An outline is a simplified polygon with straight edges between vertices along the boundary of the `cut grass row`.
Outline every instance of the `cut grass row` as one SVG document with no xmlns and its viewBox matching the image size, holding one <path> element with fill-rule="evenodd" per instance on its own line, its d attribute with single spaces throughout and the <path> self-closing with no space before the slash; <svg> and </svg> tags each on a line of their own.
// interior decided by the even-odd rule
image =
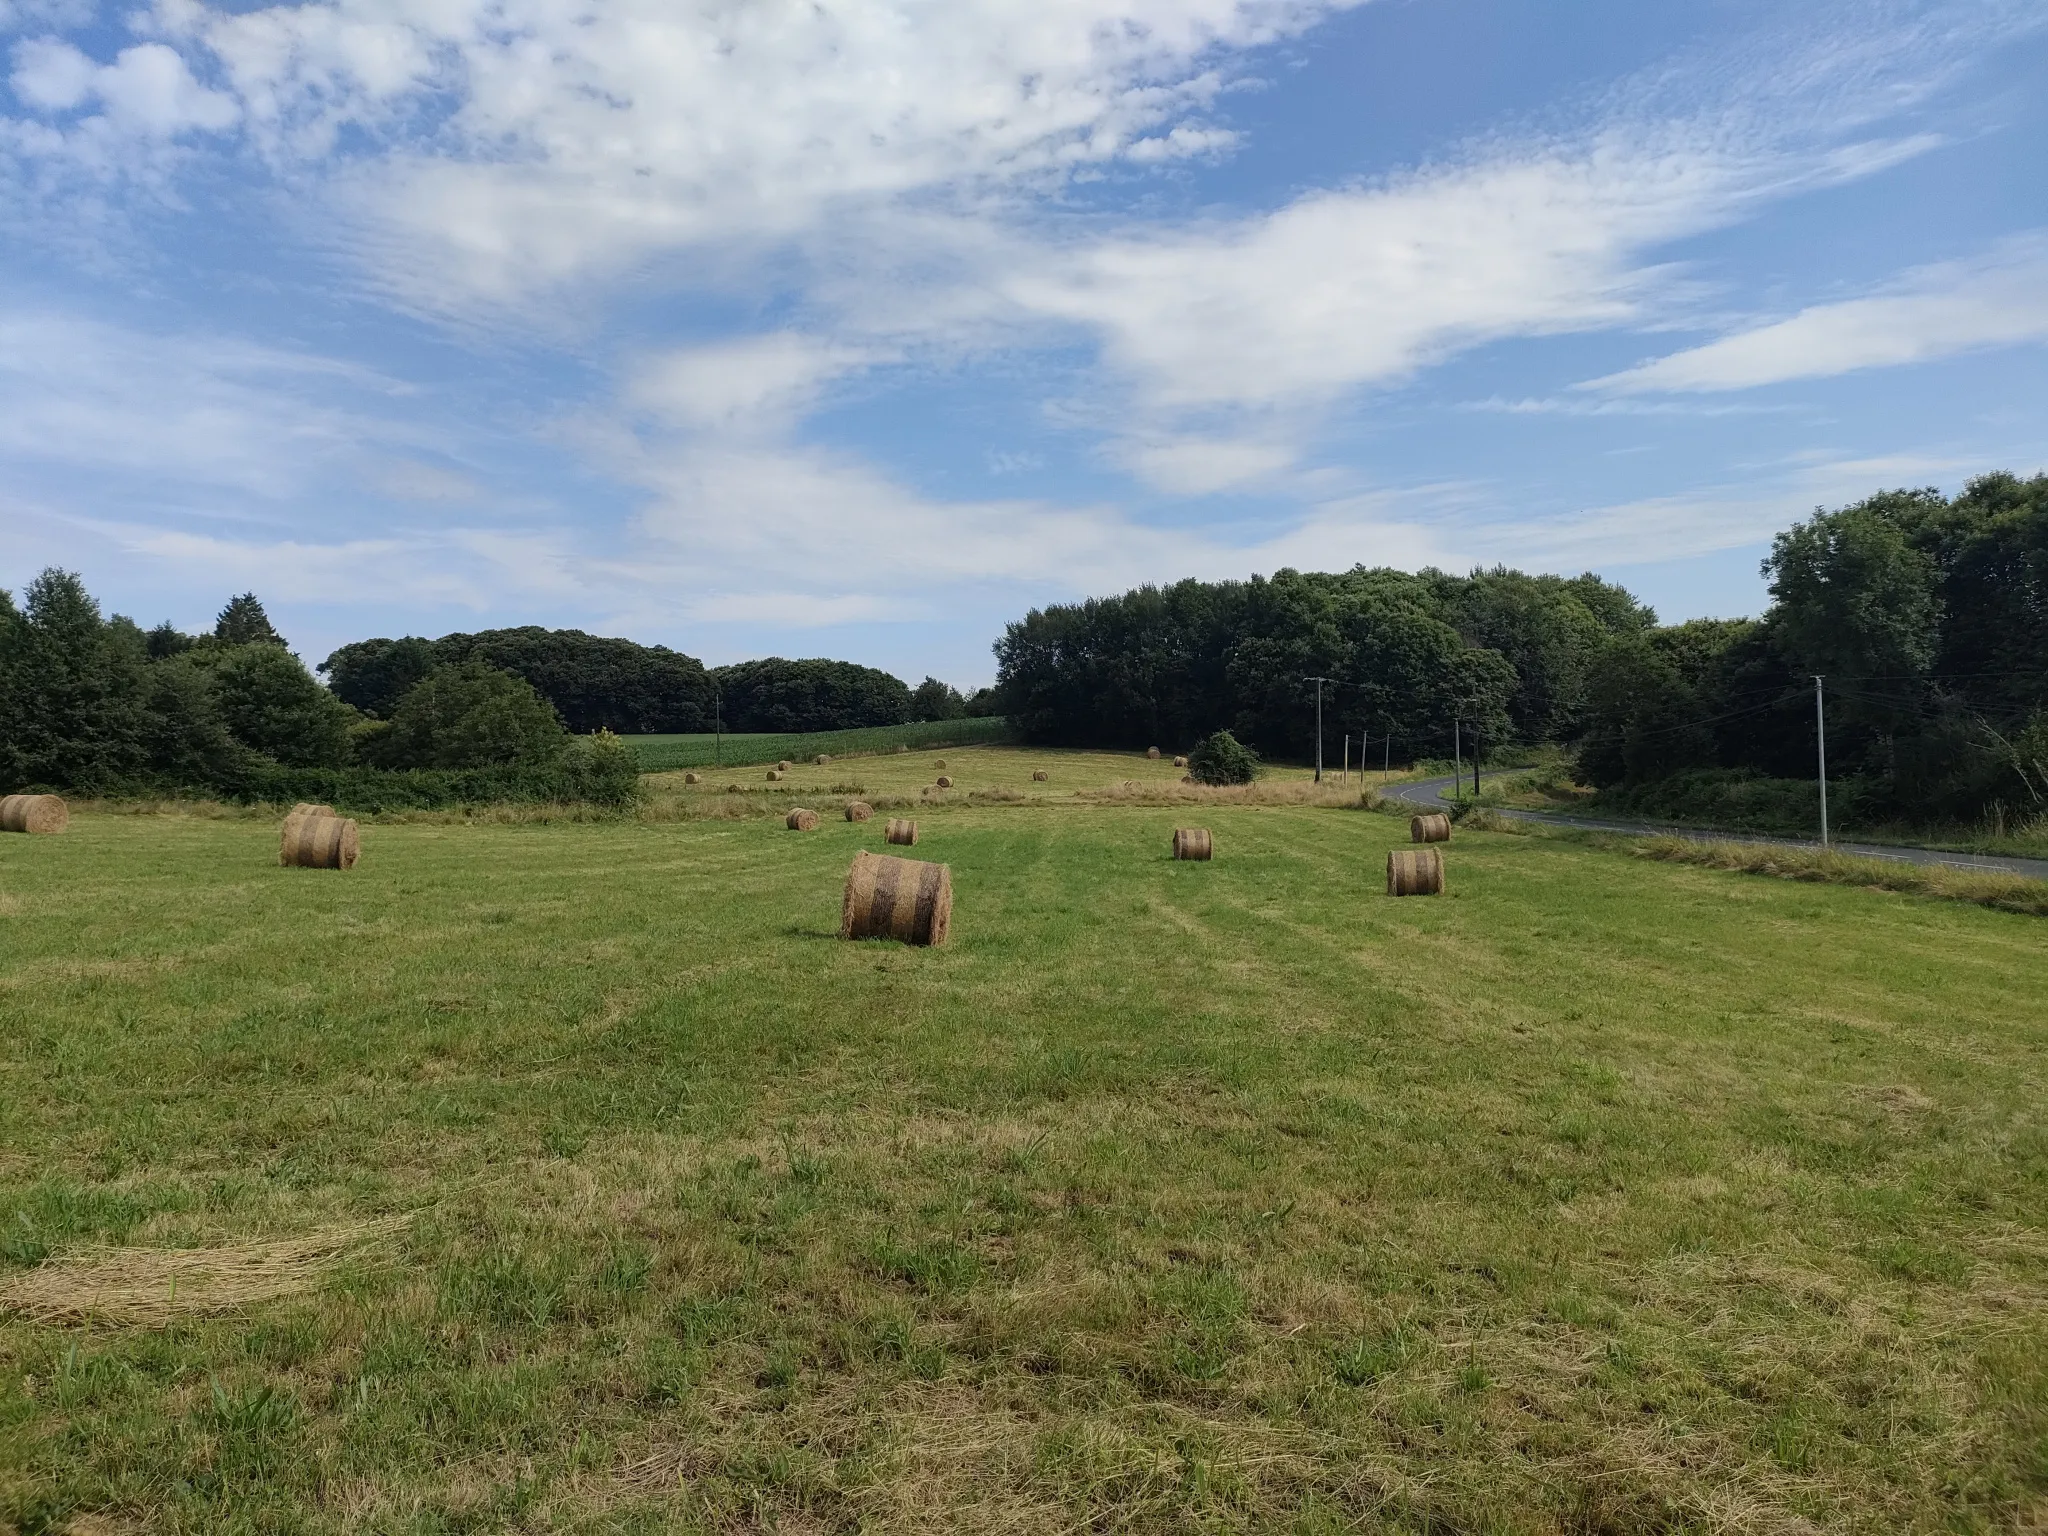
<svg viewBox="0 0 2048 1536">
<path fill-rule="evenodd" d="M 349 877 L 274 868 L 273 827 L 252 821 L 81 815 L 67 836 L 0 845 L 0 1280 L 88 1244 L 221 1247 L 409 1218 L 386 1255 L 344 1258 L 315 1292 L 156 1329 L 0 1321 L 0 1511 L 26 1531 L 90 1516 L 162 1531 L 1147 1530 L 2009 1530 L 2048 1501 L 2048 1022 L 2038 925 L 2005 913 L 1841 886 L 1748 880 L 1552 840 L 1458 831 L 1447 898 L 1390 902 L 1377 889 L 1400 822 L 1311 804 L 1205 804 L 1218 861 L 1175 865 L 1166 840 L 1185 812 L 1135 775 L 1058 804 L 934 806 L 919 851 L 953 865 L 958 926 L 943 952 L 835 941 L 839 878 L 874 825 L 789 834 L 764 821 L 382 827 Z"/>
</svg>

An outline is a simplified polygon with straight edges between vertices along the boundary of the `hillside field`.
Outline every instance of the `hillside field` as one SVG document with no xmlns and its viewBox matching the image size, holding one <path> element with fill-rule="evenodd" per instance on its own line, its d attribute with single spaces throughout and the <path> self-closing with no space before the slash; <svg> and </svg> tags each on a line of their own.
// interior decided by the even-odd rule
<svg viewBox="0 0 2048 1536">
<path fill-rule="evenodd" d="M 1407 825 L 1285 774 L 1249 798 L 1183 791 L 1169 763 L 986 747 L 946 756 L 957 790 L 928 797 L 929 758 L 828 766 L 740 794 L 664 781 L 640 820 L 365 823 L 362 863 L 347 875 L 278 868 L 271 820 L 80 809 L 65 836 L 0 838 L 0 1532 L 338 1533 L 788 1531 L 2017 1532 L 2048 1525 L 2048 924 L 1971 905 L 1660 863 L 1564 841 L 1458 830 L 1444 898 L 1388 900 L 1383 861 Z M 923 856 L 953 867 L 954 942 L 932 952 L 836 939 L 843 873 L 882 821 L 790 833 L 769 811 L 855 793 L 916 803 Z M 1172 863 L 1171 829 L 1212 827 L 1215 863 Z"/>
<path fill-rule="evenodd" d="M 999 742 L 1009 738 L 1009 722 L 999 716 L 809 733 L 711 733 L 629 736 L 622 738 L 637 754 L 645 772 L 724 766 L 759 766 L 786 758 L 808 760 L 821 753 L 836 756 L 867 756 L 895 752 L 899 745 L 920 751 L 930 747 Z"/>
</svg>

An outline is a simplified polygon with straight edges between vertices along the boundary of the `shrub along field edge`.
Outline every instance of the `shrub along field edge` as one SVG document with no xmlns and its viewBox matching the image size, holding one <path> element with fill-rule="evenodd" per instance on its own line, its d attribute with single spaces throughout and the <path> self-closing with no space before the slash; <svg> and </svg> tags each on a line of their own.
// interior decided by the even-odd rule
<svg viewBox="0 0 2048 1536">
<path fill-rule="evenodd" d="M 872 755 L 906 747 L 912 750 L 1007 743 L 1013 738 L 1007 718 L 995 716 L 813 733 L 725 734 L 721 743 L 714 734 L 621 737 L 638 758 L 642 772 L 661 772 L 717 765 L 721 767 L 756 766 L 785 759 L 807 760 L 821 753 L 835 757 Z"/>
</svg>

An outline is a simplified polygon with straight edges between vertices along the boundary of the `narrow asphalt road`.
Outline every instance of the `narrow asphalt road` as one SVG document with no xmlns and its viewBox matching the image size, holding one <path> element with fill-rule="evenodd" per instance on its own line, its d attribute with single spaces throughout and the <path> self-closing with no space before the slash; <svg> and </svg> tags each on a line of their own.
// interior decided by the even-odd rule
<svg viewBox="0 0 2048 1536">
<path fill-rule="evenodd" d="M 1719 832 L 1624 819 L 1600 819 L 1557 813 L 1495 808 L 1494 814 L 1527 822 L 1625 835 L 1669 835 L 1706 840 L 1731 841 L 1803 848 L 1820 848 L 1818 841 L 1733 832 Z M 2039 879 L 2048 879 L 2048 860 L 1954 852 L 1912 847 L 1837 841 L 1831 845 L 1837 852 L 1913 863 L 2009 873 Z M 1385 787 L 1382 792 L 1388 797 L 1429 810 L 1448 810 L 1447 794 L 1459 781 L 1451 775 Z"/>
</svg>

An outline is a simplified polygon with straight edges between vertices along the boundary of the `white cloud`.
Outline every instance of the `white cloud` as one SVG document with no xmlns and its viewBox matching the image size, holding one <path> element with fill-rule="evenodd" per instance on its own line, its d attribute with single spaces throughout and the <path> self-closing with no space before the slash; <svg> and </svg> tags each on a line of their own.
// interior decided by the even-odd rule
<svg viewBox="0 0 2048 1536">
<path fill-rule="evenodd" d="M 218 59 L 268 153 L 291 158 L 324 153 L 345 124 L 386 136 L 389 153 L 357 163 L 349 197 L 385 276 L 418 304 L 503 301 L 580 276 L 621 272 L 664 250 L 800 234 L 837 208 L 940 191 L 1055 180 L 1082 166 L 1215 154 L 1228 134 L 1192 119 L 1224 84 L 1210 58 L 1296 32 L 1359 0 L 683 0 L 616 0 L 597 8 L 565 0 L 442 0 L 399 8 L 380 0 L 284 5 L 236 16 L 186 0 L 163 0 L 158 13 Z"/>
<path fill-rule="evenodd" d="M 101 66 L 68 42 L 44 37 L 17 44 L 10 84 L 18 99 L 44 113 L 68 113 L 93 102 L 101 109 L 99 121 L 116 133 L 149 139 L 169 139 L 191 130 L 220 131 L 236 125 L 241 111 L 233 96 L 202 86 L 179 53 L 161 42 L 144 43 L 122 50 L 112 64 Z"/>
<path fill-rule="evenodd" d="M 882 359 L 871 349 L 835 343 L 794 332 L 784 331 L 676 351 L 646 360 L 637 368 L 626 389 L 629 403 L 678 425 L 702 431 L 754 432 L 787 427 L 831 379 Z"/>
<path fill-rule="evenodd" d="M 1810 307 L 1784 320 L 1749 329 L 1587 384 L 1584 388 L 1626 393 L 1738 390 L 1806 378 L 1829 377 L 1863 369 L 1904 365 L 1979 349 L 2048 339 L 2048 236 L 2036 234 L 2005 242 L 1979 260 L 1921 267 L 1874 296 Z"/>
<path fill-rule="evenodd" d="M 0 310 L 0 454 L 13 463 L 53 464 L 96 475 L 123 470 L 162 485 L 225 487 L 269 498 L 300 490 L 319 469 L 351 456 L 365 443 L 420 441 L 420 428 L 332 403 L 326 398 L 337 384 L 355 392 L 390 393 L 394 387 L 375 376 L 322 359 L 213 336 L 154 335 L 62 313 Z"/>
</svg>

